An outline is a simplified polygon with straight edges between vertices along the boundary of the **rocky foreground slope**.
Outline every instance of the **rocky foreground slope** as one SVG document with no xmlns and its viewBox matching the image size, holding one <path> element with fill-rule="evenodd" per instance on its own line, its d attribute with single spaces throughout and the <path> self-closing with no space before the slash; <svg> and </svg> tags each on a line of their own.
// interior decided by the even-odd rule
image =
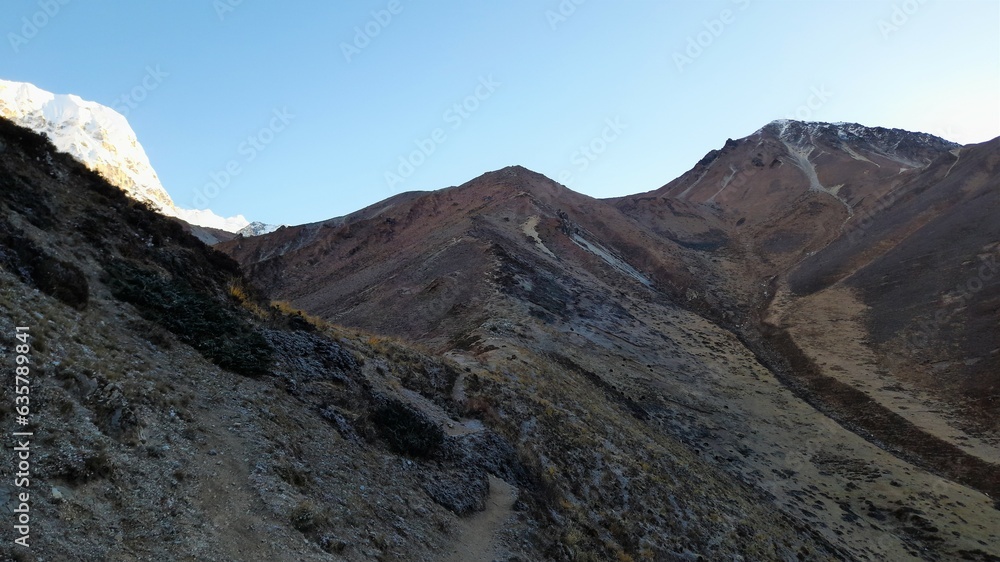
<svg viewBox="0 0 1000 562">
<path fill-rule="evenodd" d="M 488 474 L 498 473 L 525 490 L 520 506 L 524 526 L 538 526 L 530 513 L 545 513 L 533 499 L 539 481 L 501 436 L 481 426 L 459 433 L 461 405 L 451 397 L 449 383 L 457 377 L 456 366 L 378 338 L 335 330 L 256 300 L 241 284 L 237 264 L 183 232 L 179 224 L 142 206 L 29 131 L 0 120 L 0 325 L 5 335 L 0 360 L 13 370 L 16 326 L 30 327 L 32 451 L 30 487 L 14 488 L 12 456 L 3 461 L 2 512 L 13 521 L 17 493 L 30 492 L 31 519 L 30 550 L 14 544 L 12 526 L 3 526 L 5 560 L 369 560 L 381 557 L 435 560 L 456 542 L 461 514 L 482 506 L 488 496 Z M 0 389 L 0 425 L 14 432 L 15 427 L 14 384 Z M 508 547 L 534 558 L 539 547 L 528 530 Z"/>
</svg>

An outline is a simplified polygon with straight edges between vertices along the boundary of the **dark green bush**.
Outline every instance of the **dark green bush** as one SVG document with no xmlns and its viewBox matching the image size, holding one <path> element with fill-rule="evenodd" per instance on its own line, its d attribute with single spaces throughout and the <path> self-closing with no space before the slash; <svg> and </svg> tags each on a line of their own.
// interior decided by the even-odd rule
<svg viewBox="0 0 1000 562">
<path fill-rule="evenodd" d="M 432 456 L 440 448 L 444 441 L 444 433 L 439 427 L 421 414 L 408 406 L 396 400 L 388 400 L 375 410 L 372 419 L 382 436 L 396 452 L 416 457 L 425 458 Z"/>
<path fill-rule="evenodd" d="M 207 294 L 196 291 L 183 281 L 168 279 L 158 274 L 120 260 L 107 266 L 107 283 L 115 297 L 136 307 L 145 318 L 160 325 L 176 335 L 183 342 L 195 348 L 205 357 L 221 367 L 240 374 L 254 376 L 268 373 L 273 360 L 273 350 L 263 336 L 258 332 L 232 308 Z"/>
<path fill-rule="evenodd" d="M 26 237 L 16 232 L 15 227 L 0 219 L 0 266 L 12 272 L 28 284 L 78 310 L 85 308 L 89 299 L 89 285 L 86 277 L 80 268 L 71 263 L 63 261 L 49 254 Z"/>
</svg>

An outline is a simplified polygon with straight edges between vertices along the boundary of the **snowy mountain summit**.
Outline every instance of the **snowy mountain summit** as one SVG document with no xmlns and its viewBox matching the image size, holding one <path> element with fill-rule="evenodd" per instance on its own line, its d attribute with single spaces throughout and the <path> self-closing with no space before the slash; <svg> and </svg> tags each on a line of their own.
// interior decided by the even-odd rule
<svg viewBox="0 0 1000 562">
<path fill-rule="evenodd" d="M 0 115 L 19 125 L 47 135 L 58 150 L 69 154 L 139 201 L 147 202 L 163 214 L 179 218 L 191 224 L 233 232 L 239 231 L 250 224 L 242 215 L 228 218 L 221 217 L 209 210 L 190 210 L 177 207 L 162 185 L 145 152 L 125 117 L 111 108 L 70 95 L 53 94 L 28 83 L 0 80 Z"/>
<path fill-rule="evenodd" d="M 254 221 L 236 232 L 236 234 L 246 237 L 257 236 L 272 233 L 282 226 L 278 225 L 270 225 L 258 221 Z"/>
<path fill-rule="evenodd" d="M 928 133 L 912 132 L 895 128 L 871 127 L 855 123 L 839 122 L 833 123 L 796 121 L 787 119 L 779 119 L 769 123 L 757 131 L 755 135 L 769 133 L 784 142 L 799 149 L 806 149 L 822 143 L 829 147 L 843 149 L 857 159 L 864 159 L 863 153 L 877 154 L 910 168 L 920 168 L 927 165 L 933 157 L 941 152 L 959 149 L 961 145 Z"/>
</svg>

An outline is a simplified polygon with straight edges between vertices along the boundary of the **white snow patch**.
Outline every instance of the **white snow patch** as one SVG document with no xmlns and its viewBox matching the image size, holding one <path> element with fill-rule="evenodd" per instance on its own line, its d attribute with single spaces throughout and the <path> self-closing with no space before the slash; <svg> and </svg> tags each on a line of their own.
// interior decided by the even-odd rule
<svg viewBox="0 0 1000 562">
<path fill-rule="evenodd" d="M 811 154 L 815 149 L 815 146 L 796 146 L 786 141 L 782 140 L 782 142 L 788 150 L 789 155 L 793 158 L 793 162 L 806 176 L 810 184 L 810 189 L 820 191 L 827 191 L 820 182 L 814 165 L 809 158 Z"/>
<path fill-rule="evenodd" d="M 578 234 L 574 234 L 570 237 L 577 245 L 599 257 L 619 271 L 635 279 L 642 284 L 648 287 L 652 287 L 652 282 L 644 276 L 637 270 L 623 260 L 613 255 L 609 250 L 598 244 L 589 242 Z"/>
<path fill-rule="evenodd" d="M 684 200 L 690 191 L 692 191 L 704 177 L 712 167 L 718 159 L 712 161 L 698 177 L 694 181 L 694 182 L 681 193 L 678 195 L 678 199 Z"/>
<path fill-rule="evenodd" d="M 246 237 L 263 235 L 273 232 L 279 229 L 283 225 L 270 225 L 258 221 L 254 221 L 237 231 L 237 234 L 242 235 Z"/>
<path fill-rule="evenodd" d="M 536 215 L 529 218 L 522 226 L 522 230 L 529 238 L 533 239 L 535 243 L 544 253 L 553 258 L 556 258 L 555 254 L 550 251 L 541 239 L 537 231 L 537 226 L 540 221 L 540 217 Z"/>
<path fill-rule="evenodd" d="M 721 182 L 721 188 L 714 194 L 708 199 L 708 202 L 714 202 L 717 196 L 722 193 L 738 172 L 734 165 L 730 165 L 730 174 L 723 178 Z"/>
<path fill-rule="evenodd" d="M 879 167 L 881 166 L 873 162 L 869 159 L 853 150 L 848 144 L 845 143 L 841 145 L 842 149 L 855 160 L 862 161 L 874 164 Z"/>
<path fill-rule="evenodd" d="M 797 166 L 806 176 L 810 183 L 810 190 L 819 191 L 826 193 L 833 197 L 843 204 L 848 211 L 849 217 L 853 216 L 853 209 L 849 203 L 837 195 L 836 191 L 824 187 L 820 182 L 814 165 L 809 158 L 816 147 L 811 144 L 807 146 L 797 146 L 793 145 L 786 140 L 782 140 L 789 154 L 793 159 L 793 164 Z M 841 186 L 837 186 L 836 188 L 837 192 Z"/>
</svg>

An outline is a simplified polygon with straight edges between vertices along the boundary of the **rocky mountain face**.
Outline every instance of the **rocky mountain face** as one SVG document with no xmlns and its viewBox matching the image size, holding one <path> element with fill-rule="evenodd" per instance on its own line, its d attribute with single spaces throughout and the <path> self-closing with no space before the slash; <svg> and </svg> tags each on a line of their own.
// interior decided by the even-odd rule
<svg viewBox="0 0 1000 562">
<path fill-rule="evenodd" d="M 658 211 L 665 205 L 696 202 L 722 220 L 715 237 L 727 241 L 722 253 L 741 251 L 746 273 L 734 279 L 768 283 L 770 303 L 753 305 L 771 322 L 790 327 L 810 354 L 837 372 L 850 372 L 851 385 L 881 379 L 886 387 L 895 387 L 897 379 L 909 382 L 911 392 L 928 393 L 947 402 L 943 409 L 984 430 L 995 431 L 1000 367 L 1000 335 L 996 330 L 999 284 L 993 282 L 1000 233 L 991 217 L 1000 207 L 997 179 L 998 140 L 964 148 L 931 135 L 855 125 L 776 121 L 739 141 L 728 141 L 720 151 L 713 151 L 688 173 L 653 193 L 614 201 L 621 211 L 669 236 L 675 218 Z M 889 393 L 877 399 L 905 417 L 920 406 Z M 832 308 L 842 309 L 834 316 L 817 318 L 816 312 Z M 848 363 L 832 360 L 831 347 L 838 356 L 855 358 Z M 923 421 L 924 425 L 949 424 Z"/>
<path fill-rule="evenodd" d="M 993 560 L 1000 556 L 1000 445 L 998 437 L 1000 278 L 997 274 L 1000 140 L 962 148 L 928 135 L 842 124 L 773 122 L 747 138 L 730 141 L 660 191 L 611 200 L 593 200 L 521 167 L 506 168 L 441 191 L 402 194 L 347 216 L 252 236 L 201 229 L 226 255 L 205 246 L 178 222 L 156 214 L 27 128 L 0 119 L 0 330 L 7 334 L 0 361 L 14 365 L 16 327 L 30 328 L 32 479 L 25 490 L 12 481 L 0 484 L 0 501 L 11 511 L 18 493 L 30 491 L 32 551 L 5 540 L 0 547 L 5 559 L 373 560 Z M 16 428 L 15 386 L 0 386 L 0 424 Z"/>
<path fill-rule="evenodd" d="M 530 263 L 497 245 L 489 257 L 504 265 L 495 287 L 516 299 L 483 303 L 519 307 L 493 313 L 485 330 L 464 334 L 459 348 L 484 350 L 496 343 L 496 365 L 467 355 L 422 352 L 401 341 L 330 324 L 281 302 L 262 300 L 241 276 L 238 264 L 186 233 L 181 224 L 153 212 L 28 129 L 0 120 L 0 328 L 8 335 L 0 360 L 13 365 L 16 354 L 30 356 L 31 483 L 0 485 L 0 498 L 10 511 L 28 493 L 31 516 L 30 552 L 6 539 L 0 547 L 5 559 L 406 560 L 542 560 L 710 557 L 759 559 L 838 558 L 843 550 L 792 516 L 774 514 L 767 495 L 716 466 L 690 439 L 654 426 L 677 419 L 660 397 L 639 397 L 606 375 L 621 367 L 611 355 L 600 369 L 570 348 L 513 345 L 516 337 L 547 339 L 558 314 L 577 314 L 584 306 L 563 310 L 547 289 L 565 285 L 591 300 L 602 296 L 563 274 L 534 291 Z M 543 257 L 575 247 L 589 260 L 578 273 L 604 292 L 622 269 L 642 288 L 663 280 L 629 269 L 594 232 L 574 225 L 569 211 L 556 211 L 558 227 L 572 233 L 567 248 L 544 245 L 551 222 L 534 228 L 515 219 L 479 225 L 487 230 L 514 222 L 526 243 Z M 566 197 L 565 190 L 528 171 L 516 169 L 480 181 L 510 189 L 527 181 L 529 196 L 511 195 L 533 213 L 538 201 Z M 608 303 L 607 318 L 593 318 L 585 336 L 612 347 L 620 336 L 604 331 L 629 318 L 625 306 Z M 0 423 L 15 428 L 14 385 L 0 387 Z M 676 317 L 657 319 L 711 332 L 704 337 L 728 339 L 681 309 L 669 308 Z M 16 327 L 28 327 L 29 350 L 14 347 Z M 402 210 L 417 199 L 402 197 L 380 208 Z M 697 396 L 668 395 L 700 410 Z M 374 216 L 370 210 L 324 228 Z M 662 360 L 676 360 L 665 346 Z M 580 197 L 581 210 L 594 202 Z"/>
<path fill-rule="evenodd" d="M 0 80 L 0 116 L 47 136 L 59 151 L 68 153 L 137 200 L 145 202 L 163 214 L 181 219 L 193 225 L 235 232 L 250 224 L 241 216 L 223 218 L 208 210 L 194 210 L 177 207 L 161 183 L 136 135 L 123 115 L 110 108 L 94 102 L 86 101 L 74 95 L 58 95 L 42 90 L 31 84 Z"/>
<path fill-rule="evenodd" d="M 35 133 L 0 118 L 0 329 L 4 334 L 0 362 L 15 366 L 15 354 L 30 358 L 25 394 L 12 384 L 0 388 L 0 424 L 30 432 L 30 479 L 18 485 L 13 476 L 0 485 L 0 499 L 7 514 L 24 503 L 30 506 L 29 550 L 14 543 L 13 529 L 6 529 L 0 551 L 4 560 L 365 560 L 380 559 L 438 560 L 483 537 L 464 516 L 477 511 L 510 523 L 505 551 L 525 559 L 542 559 L 549 540 L 541 538 L 552 516 L 541 469 L 496 430 L 465 416 L 467 406 L 451 392 L 460 367 L 383 338 L 333 327 L 280 303 L 262 301 L 242 282 L 237 264 L 185 232 L 180 224 L 141 205 Z M 15 425 L 15 396 L 30 397 L 29 425 Z M 14 334 L 29 334 L 26 351 Z"/>
<path fill-rule="evenodd" d="M 784 254 L 815 250 L 861 220 L 866 220 L 885 206 L 891 192 L 902 182 L 920 175 L 933 160 L 959 150 L 958 145 L 927 134 L 849 124 L 810 123 L 780 120 L 768 124 L 748 137 L 737 140 L 728 139 L 721 149 L 711 151 L 689 171 L 656 191 L 613 201 L 617 207 L 637 220 L 667 230 L 677 221 L 676 213 L 667 221 L 661 207 L 682 202 L 697 205 L 702 214 L 710 213 L 722 219 L 724 225 L 689 243 L 720 247 L 733 236 L 749 232 L 747 246 L 758 245 L 765 258 L 775 260 Z M 795 239 L 790 238 L 795 216 L 812 221 L 812 232 L 796 232 Z"/>
<path fill-rule="evenodd" d="M 590 552 L 605 560 L 619 552 L 637 559 L 728 558 L 746 544 L 746 559 L 989 559 L 999 556 L 1000 490 L 1000 378 L 999 280 L 992 277 L 1000 234 L 996 229 L 999 140 L 964 148 L 930 135 L 856 125 L 778 121 L 706 155 L 693 169 L 657 191 L 611 200 L 594 200 L 520 167 L 506 168 L 441 191 L 403 194 L 348 216 L 217 245 L 236 259 L 261 291 L 330 321 L 418 343 L 468 370 L 456 380 L 456 390 L 473 414 L 489 422 L 543 469 L 548 489 L 561 507 L 553 536 L 567 559 Z M 790 551 L 737 524 L 717 543 L 701 542 L 706 523 L 721 497 L 734 506 L 726 521 L 750 521 L 758 508 L 811 535 Z"/>
</svg>

